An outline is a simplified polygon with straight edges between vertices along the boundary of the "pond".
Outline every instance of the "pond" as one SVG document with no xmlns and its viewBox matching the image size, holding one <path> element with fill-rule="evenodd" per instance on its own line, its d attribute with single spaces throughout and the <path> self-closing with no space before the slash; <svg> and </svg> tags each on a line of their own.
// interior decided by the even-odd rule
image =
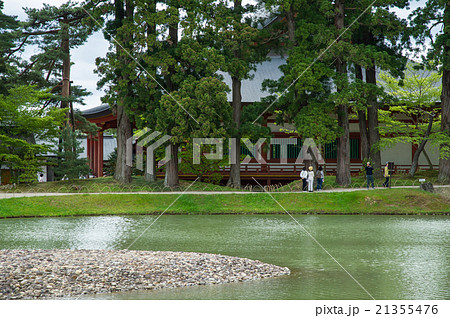
<svg viewBox="0 0 450 318">
<path fill-rule="evenodd" d="M 178 216 L 164 215 L 146 231 L 157 216 L 107 216 L 62 218 L 6 219 L 0 220 L 0 249 L 125 249 L 145 231 L 145 233 L 129 249 L 206 252 L 250 258 L 291 268 L 291 275 L 252 282 L 151 291 L 140 291 L 86 296 L 93 299 L 369 299 L 368 294 L 322 249 L 288 215 L 238 215 Z M 450 299 L 450 218 L 443 216 L 378 216 L 296 215 L 295 219 L 368 291 L 377 299 Z"/>
</svg>

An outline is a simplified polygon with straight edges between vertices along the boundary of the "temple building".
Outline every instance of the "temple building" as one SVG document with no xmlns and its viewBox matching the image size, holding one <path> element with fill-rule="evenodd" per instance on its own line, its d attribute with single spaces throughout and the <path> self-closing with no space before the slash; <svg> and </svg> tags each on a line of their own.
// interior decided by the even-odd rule
<svg viewBox="0 0 450 318">
<path fill-rule="evenodd" d="M 262 151 L 262 156 L 267 163 L 258 163 L 254 157 L 248 164 L 241 165 L 241 178 L 244 184 L 254 178 L 265 184 L 283 183 L 298 179 L 300 171 L 304 165 L 295 163 L 300 154 L 302 145 L 301 137 L 295 133 L 295 128 L 292 124 L 276 125 L 275 116 L 269 112 L 264 117 L 264 125 L 270 128 L 272 136 L 278 144 L 271 144 L 268 149 Z M 91 169 L 96 177 L 103 176 L 103 162 L 105 158 L 105 146 L 103 132 L 107 129 L 117 127 L 117 119 L 108 105 L 104 104 L 84 111 L 83 114 L 89 121 L 98 125 L 100 129 L 97 136 L 88 136 L 86 147 Z M 285 59 L 280 56 L 271 56 L 270 60 L 259 64 L 249 80 L 242 80 L 242 107 L 258 101 L 270 94 L 261 89 L 263 81 L 267 79 L 277 80 L 283 75 L 279 67 L 285 63 Z M 409 172 L 413 156 L 418 146 L 406 143 L 399 143 L 392 147 L 381 151 L 381 162 L 389 161 L 394 162 L 396 171 Z M 350 145 L 351 173 L 358 173 L 362 167 L 361 142 L 358 119 L 350 119 Z M 336 142 L 334 142 L 323 146 L 322 155 L 325 161 L 325 167 L 327 174 L 335 174 L 337 157 Z M 439 149 L 428 142 L 425 149 L 430 161 L 422 154 L 419 160 L 419 168 L 426 169 L 430 168 L 430 162 L 434 169 L 438 169 L 439 159 Z M 298 138 L 295 145 L 287 144 L 287 164 L 280 163 L 281 145 L 288 138 Z M 226 181 L 229 175 L 229 167 L 224 167 L 220 172 Z M 196 176 L 180 172 L 180 179 L 195 179 Z M 225 82 L 231 89 L 231 79 L 228 74 L 222 73 Z M 249 150 L 242 146 L 240 151 L 244 154 L 249 154 Z M 164 174 L 161 168 L 157 174 L 161 178 Z M 110 153 L 113 142 L 109 142 L 108 151 Z M 228 93 L 228 99 L 231 103 L 231 93 Z"/>
</svg>

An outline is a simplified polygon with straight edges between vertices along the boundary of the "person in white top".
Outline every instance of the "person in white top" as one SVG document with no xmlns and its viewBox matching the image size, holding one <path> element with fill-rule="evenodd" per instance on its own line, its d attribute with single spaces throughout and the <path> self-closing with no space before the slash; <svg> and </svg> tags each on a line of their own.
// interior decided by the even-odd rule
<svg viewBox="0 0 450 318">
<path fill-rule="evenodd" d="M 308 175 L 306 169 L 306 165 L 302 170 L 300 174 L 300 178 L 302 179 L 302 191 L 307 191 L 307 179 Z"/>
<path fill-rule="evenodd" d="M 311 167 L 310 165 L 309 170 L 307 173 L 308 191 L 309 192 L 313 192 L 314 178 L 314 173 L 312 165 Z"/>
</svg>

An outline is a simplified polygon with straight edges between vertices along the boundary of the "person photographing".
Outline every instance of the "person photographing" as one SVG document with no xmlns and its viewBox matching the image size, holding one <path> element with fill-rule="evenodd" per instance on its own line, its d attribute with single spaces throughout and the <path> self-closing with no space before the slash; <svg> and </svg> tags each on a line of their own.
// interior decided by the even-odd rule
<svg viewBox="0 0 450 318">
<path fill-rule="evenodd" d="M 369 184 L 371 184 L 373 190 L 374 188 L 374 181 L 373 172 L 373 168 L 370 163 L 371 162 L 367 162 L 365 169 L 367 182 L 367 188 L 369 191 Z"/>
</svg>

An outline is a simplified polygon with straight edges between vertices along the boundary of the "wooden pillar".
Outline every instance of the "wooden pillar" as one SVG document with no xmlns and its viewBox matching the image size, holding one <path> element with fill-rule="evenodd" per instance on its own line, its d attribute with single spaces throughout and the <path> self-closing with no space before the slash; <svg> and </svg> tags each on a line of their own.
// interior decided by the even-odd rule
<svg viewBox="0 0 450 318">
<path fill-rule="evenodd" d="M 260 171 L 262 173 L 268 172 L 267 171 L 268 154 L 268 150 L 265 149 L 265 147 L 261 147 L 261 157 L 263 158 L 266 163 L 267 164 L 261 164 Z M 270 152 L 270 143 L 268 146 Z"/>
<path fill-rule="evenodd" d="M 94 141 L 94 145 L 93 150 L 94 154 L 93 159 L 93 166 L 94 174 L 97 178 L 98 176 L 98 140 L 97 137 Z"/>
<path fill-rule="evenodd" d="M 95 160 L 95 149 L 94 144 L 95 146 L 95 140 L 91 134 L 90 139 L 91 139 L 90 146 L 91 150 L 90 151 L 91 156 L 90 159 L 90 167 L 91 169 L 93 174 L 94 174 L 94 170 L 95 168 L 94 164 Z"/>
<path fill-rule="evenodd" d="M 98 168 L 97 163 L 98 151 L 97 149 L 98 139 L 95 138 L 94 141 L 93 151 L 94 153 L 94 159 L 93 164 L 94 166 L 95 176 L 98 177 Z"/>
<path fill-rule="evenodd" d="M 89 143 L 88 146 L 88 150 L 89 156 L 88 154 L 89 166 L 92 171 L 92 155 L 93 157 L 92 148 L 92 139 L 90 133 L 88 136 Z"/>
<path fill-rule="evenodd" d="M 86 146 L 87 154 L 87 159 L 89 163 L 89 167 L 91 167 L 91 141 L 90 134 L 88 134 L 87 137 L 87 142 Z"/>
<path fill-rule="evenodd" d="M 99 131 L 97 136 L 98 140 L 97 149 L 98 154 L 97 159 L 97 176 L 99 177 L 103 177 L 103 132 L 101 131 Z"/>
</svg>

